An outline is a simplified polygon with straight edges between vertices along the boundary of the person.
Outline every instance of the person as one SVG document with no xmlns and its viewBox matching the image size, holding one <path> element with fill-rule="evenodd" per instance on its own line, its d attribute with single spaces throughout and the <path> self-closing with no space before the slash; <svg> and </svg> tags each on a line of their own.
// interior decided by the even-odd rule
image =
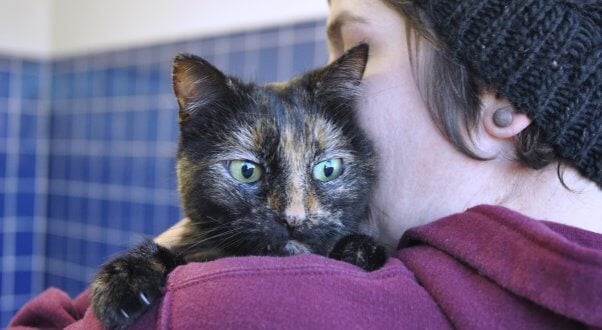
<svg viewBox="0 0 602 330">
<path fill-rule="evenodd" d="M 395 252 L 382 269 L 368 273 L 347 264 L 310 254 L 284 258 L 255 257 L 229 258 L 179 267 L 170 275 L 163 298 L 133 326 L 142 328 L 149 327 L 385 328 L 543 328 L 602 327 L 602 191 L 601 30 L 602 4 L 596 0 L 420 0 L 329 0 L 328 45 L 331 60 L 363 40 L 371 46 L 364 78 L 365 95 L 358 106 L 360 123 L 375 143 L 380 157 L 379 180 L 372 202 L 374 215 L 380 222 L 384 240 Z M 55 288 L 34 299 L 13 319 L 12 326 L 45 325 L 84 327 L 99 326 L 89 311 L 86 293 L 74 301 Z M 167 232 L 157 240 L 168 245 L 171 232 Z"/>
</svg>

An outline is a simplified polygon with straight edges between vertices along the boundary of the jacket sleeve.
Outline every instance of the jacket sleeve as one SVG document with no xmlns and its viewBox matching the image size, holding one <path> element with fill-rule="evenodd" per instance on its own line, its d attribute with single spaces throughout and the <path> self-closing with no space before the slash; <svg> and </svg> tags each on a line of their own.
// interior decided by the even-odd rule
<svg viewBox="0 0 602 330">
<path fill-rule="evenodd" d="M 49 288 L 24 305 L 11 321 L 7 328 L 12 329 L 45 328 L 64 328 L 82 319 L 89 304 L 89 291 L 87 290 L 80 294 L 77 298 L 72 300 L 66 293 L 56 288 Z"/>
<path fill-rule="evenodd" d="M 315 255 L 306 254 L 290 257 L 235 257 L 200 263 L 191 263 L 177 268 L 170 274 L 161 299 L 133 325 L 133 329 L 168 328 L 222 328 L 226 329 L 243 328 L 348 328 L 450 328 L 448 321 L 430 295 L 419 285 L 414 276 L 398 259 L 390 258 L 384 267 L 374 272 L 366 272 L 352 265 Z M 64 293 L 54 289 L 54 294 L 62 299 L 60 304 L 50 302 L 46 292 L 26 305 L 10 325 L 30 326 L 49 325 L 62 327 L 69 325 L 70 329 L 94 329 L 102 327 L 89 308 L 84 315 Z M 33 313 L 32 309 L 35 305 L 47 306 L 47 312 L 54 316 Z"/>
</svg>

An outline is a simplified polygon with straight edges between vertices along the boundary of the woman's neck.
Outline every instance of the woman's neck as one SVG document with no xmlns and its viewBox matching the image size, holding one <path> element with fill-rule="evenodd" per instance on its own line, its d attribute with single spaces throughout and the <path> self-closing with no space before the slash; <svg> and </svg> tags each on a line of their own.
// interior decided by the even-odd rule
<svg viewBox="0 0 602 330">
<path fill-rule="evenodd" d="M 500 205 L 510 208 L 538 220 L 547 220 L 572 226 L 598 233 L 602 233 L 602 190 L 593 182 L 582 177 L 572 168 L 563 169 L 562 178 L 569 190 L 561 184 L 557 172 L 557 164 L 551 164 L 544 170 L 525 170 L 524 174 L 517 178 L 521 183 L 516 182 L 513 188 Z"/>
<path fill-rule="evenodd" d="M 566 184 L 572 191 L 565 188 L 557 176 L 557 164 L 550 164 L 546 168 L 537 170 L 529 169 L 517 161 L 503 158 L 489 161 L 483 161 L 460 158 L 446 157 L 438 163 L 447 165 L 428 168 L 427 164 L 421 164 L 422 170 L 409 166 L 408 175 L 393 175 L 389 173 L 405 173 L 400 169 L 383 169 L 388 173 L 387 180 L 380 180 L 375 190 L 371 204 L 372 218 L 377 219 L 381 241 L 394 248 L 402 234 L 409 228 L 426 224 L 452 214 L 462 212 L 477 205 L 486 204 L 503 206 L 538 220 L 546 220 L 565 224 L 602 234 L 602 191 L 592 182 L 582 178 L 574 169 L 566 167 L 563 177 Z M 429 177 L 426 181 L 419 171 L 428 171 Z M 394 165 L 398 162 L 387 162 Z"/>
</svg>

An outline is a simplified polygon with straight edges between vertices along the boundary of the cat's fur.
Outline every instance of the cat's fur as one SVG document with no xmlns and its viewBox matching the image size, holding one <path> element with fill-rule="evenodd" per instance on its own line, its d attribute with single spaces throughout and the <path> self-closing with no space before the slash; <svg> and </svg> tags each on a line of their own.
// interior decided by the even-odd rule
<svg viewBox="0 0 602 330">
<path fill-rule="evenodd" d="M 368 198 L 376 176 L 376 164 L 373 146 L 356 123 L 354 109 L 368 55 L 368 45 L 362 44 L 353 48 L 332 64 L 284 83 L 273 83 L 262 86 L 243 82 L 225 75 L 205 61 L 192 55 L 179 55 L 175 58 L 173 73 L 174 89 L 180 108 L 179 114 L 181 135 L 177 154 L 179 187 L 185 214 L 190 220 L 178 242 L 168 249 L 148 241 L 105 264 L 93 284 L 92 306 L 97 316 L 109 327 L 118 327 L 130 324 L 159 296 L 167 275 L 176 266 L 192 260 L 208 260 L 223 256 L 262 255 L 292 255 L 308 252 L 329 256 L 355 264 L 367 270 L 373 270 L 381 266 L 386 258 L 384 249 L 360 230 L 368 217 Z M 233 160 L 249 160 L 258 165 L 263 174 L 256 183 L 243 183 L 228 171 Z M 327 182 L 317 180 L 311 169 L 327 159 L 341 159 L 343 165 L 341 175 Z"/>
</svg>

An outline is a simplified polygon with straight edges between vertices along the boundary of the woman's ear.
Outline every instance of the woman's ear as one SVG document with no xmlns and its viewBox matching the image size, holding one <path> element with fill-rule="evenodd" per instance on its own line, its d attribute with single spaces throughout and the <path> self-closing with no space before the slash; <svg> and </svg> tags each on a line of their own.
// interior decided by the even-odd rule
<svg viewBox="0 0 602 330">
<path fill-rule="evenodd" d="M 484 128 L 484 130 L 492 139 L 509 139 L 515 136 L 531 124 L 532 120 L 528 118 L 525 114 L 518 113 L 509 101 L 505 98 L 501 99 L 496 98 L 495 94 L 487 93 L 481 97 L 482 108 L 481 123 Z"/>
</svg>

